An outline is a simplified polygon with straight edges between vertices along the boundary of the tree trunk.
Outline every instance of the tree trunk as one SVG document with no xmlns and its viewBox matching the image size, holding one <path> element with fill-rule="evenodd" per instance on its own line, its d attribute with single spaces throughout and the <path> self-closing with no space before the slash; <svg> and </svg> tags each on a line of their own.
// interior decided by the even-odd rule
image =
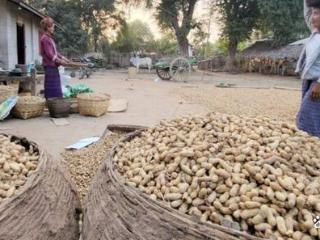
<svg viewBox="0 0 320 240">
<path fill-rule="evenodd" d="M 93 38 L 94 52 L 97 52 L 98 50 L 98 36 L 96 35 L 95 34 Z"/>
<path fill-rule="evenodd" d="M 178 38 L 178 41 L 180 53 L 181 56 L 188 57 L 188 51 L 189 43 L 187 37 L 185 36 L 186 37 Z"/>
<path fill-rule="evenodd" d="M 232 72 L 236 71 L 236 67 L 235 63 L 236 59 L 236 55 L 238 43 L 235 41 L 229 41 L 228 48 L 228 56 L 226 64 L 224 68 L 225 71 Z"/>
</svg>

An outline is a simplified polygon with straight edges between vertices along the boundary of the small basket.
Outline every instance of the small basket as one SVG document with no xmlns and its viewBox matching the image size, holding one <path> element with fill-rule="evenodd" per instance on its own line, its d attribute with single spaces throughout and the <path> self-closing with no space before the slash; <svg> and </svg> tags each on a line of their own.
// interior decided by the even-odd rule
<svg viewBox="0 0 320 240">
<path fill-rule="evenodd" d="M 23 119 L 28 119 L 38 117 L 42 115 L 44 111 L 45 105 L 45 99 L 39 97 L 33 96 L 23 96 L 25 97 L 20 97 L 18 101 L 13 110 L 13 112 L 14 116 Z"/>
<path fill-rule="evenodd" d="M 71 104 L 69 99 L 57 98 L 53 98 L 47 100 L 48 109 L 51 117 L 56 118 L 64 118 L 69 117 L 70 112 L 70 108 Z"/>
<path fill-rule="evenodd" d="M 83 93 L 85 94 L 80 94 L 77 96 L 78 100 L 79 108 L 79 113 L 82 115 L 88 116 L 99 117 L 103 115 L 107 112 L 109 105 L 110 97 L 111 99 L 110 95 L 105 94 L 89 93 Z"/>
<path fill-rule="evenodd" d="M 18 93 L 17 89 L 11 86 L 1 85 L 0 86 L 0 103 L 4 102 L 6 99 L 12 96 L 17 96 L 18 94 Z"/>
</svg>

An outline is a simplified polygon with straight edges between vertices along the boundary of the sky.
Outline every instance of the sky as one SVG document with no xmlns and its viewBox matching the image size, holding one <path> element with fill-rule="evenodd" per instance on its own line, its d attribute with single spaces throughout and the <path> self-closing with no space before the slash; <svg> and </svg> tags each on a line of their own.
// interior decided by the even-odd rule
<svg viewBox="0 0 320 240">
<path fill-rule="evenodd" d="M 152 10 L 144 8 L 145 7 L 132 7 L 128 8 L 129 7 L 125 8 L 125 15 L 126 17 L 128 22 L 131 22 L 135 20 L 139 20 L 147 24 L 150 28 L 156 39 L 157 38 L 161 38 L 162 34 L 160 29 L 154 16 L 154 12 Z M 208 29 L 209 23 L 209 14 L 210 10 L 206 7 L 207 3 L 206 5 L 207 0 L 201 0 L 197 3 L 196 8 L 194 13 L 194 17 L 205 24 L 206 28 L 207 29 Z M 216 41 L 219 37 L 219 27 L 218 22 L 215 15 L 214 14 L 211 18 L 210 37 L 210 41 L 212 42 Z M 191 33 L 190 38 L 192 38 L 192 34 Z"/>
</svg>

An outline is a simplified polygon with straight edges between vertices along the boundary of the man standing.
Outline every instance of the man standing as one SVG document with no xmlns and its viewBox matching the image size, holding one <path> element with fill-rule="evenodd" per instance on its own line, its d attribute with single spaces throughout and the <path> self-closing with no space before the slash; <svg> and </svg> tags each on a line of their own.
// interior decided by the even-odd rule
<svg viewBox="0 0 320 240">
<path fill-rule="evenodd" d="M 297 65 L 296 72 L 300 74 L 303 81 L 302 92 L 302 101 L 300 110 L 297 117 L 297 127 L 302 130 L 314 136 L 320 137 L 320 0 L 304 0 L 304 6 L 305 18 L 309 28 L 311 29 L 312 33 L 302 52 Z"/>
</svg>

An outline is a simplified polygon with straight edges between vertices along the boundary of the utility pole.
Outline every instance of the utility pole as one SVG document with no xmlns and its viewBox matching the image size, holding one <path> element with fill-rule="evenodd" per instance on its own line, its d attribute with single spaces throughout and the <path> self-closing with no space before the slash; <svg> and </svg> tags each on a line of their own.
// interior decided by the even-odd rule
<svg viewBox="0 0 320 240">
<path fill-rule="evenodd" d="M 209 6 L 209 10 L 208 23 L 208 28 L 206 44 L 204 54 L 204 59 L 205 61 L 208 57 L 209 44 L 210 42 L 211 30 L 212 16 L 214 11 L 214 7 L 213 0 L 207 0 L 206 3 L 207 6 Z M 201 81 L 203 81 L 205 76 L 204 71 L 202 73 Z"/>
<path fill-rule="evenodd" d="M 209 15 L 208 26 L 208 30 L 206 46 L 204 56 L 206 59 L 208 56 L 208 52 L 210 40 L 211 35 L 211 31 L 212 17 L 214 11 L 214 7 L 212 1 L 213 0 L 208 0 L 207 3 L 209 6 Z"/>
</svg>

